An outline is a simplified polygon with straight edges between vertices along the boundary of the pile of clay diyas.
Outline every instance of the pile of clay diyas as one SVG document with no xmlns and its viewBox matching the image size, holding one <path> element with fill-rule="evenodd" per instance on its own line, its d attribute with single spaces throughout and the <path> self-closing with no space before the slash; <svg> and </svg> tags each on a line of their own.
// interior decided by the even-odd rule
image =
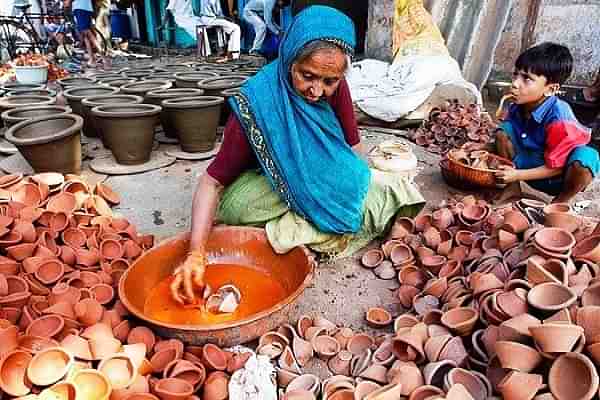
<svg viewBox="0 0 600 400">
<path fill-rule="evenodd" d="M 455 100 L 448 102 L 440 107 L 433 108 L 424 124 L 413 132 L 413 139 L 417 145 L 426 147 L 430 152 L 439 153 L 443 153 L 451 149 L 459 147 L 469 142 L 483 144 L 490 142 L 493 137 L 497 127 L 487 113 L 481 112 L 480 106 L 476 104 L 472 104 L 464 105 Z"/>
<path fill-rule="evenodd" d="M 80 176 L 44 173 L 31 176 L 7 175 L 0 177 L 0 280 L 0 388 L 5 396 L 33 400 L 111 400 L 194 399 L 196 393 L 209 400 L 222 400 L 228 397 L 229 374 L 243 367 L 250 354 L 232 354 L 213 345 L 185 347 L 179 340 L 162 340 L 146 327 L 137 325 L 118 298 L 117 293 L 119 279 L 132 262 L 153 245 L 153 235 L 141 235 L 125 218 L 114 216 L 110 207 L 120 203 L 120 197 L 107 184 L 99 183 L 92 187 Z"/>
<path fill-rule="evenodd" d="M 593 399 L 599 394 L 600 332 L 597 321 L 600 316 L 600 229 L 572 211 L 568 204 L 546 205 L 538 201 L 522 200 L 510 206 L 495 210 L 485 202 L 469 196 L 457 201 L 448 202 L 431 213 L 424 213 L 413 219 L 398 217 L 382 247 L 369 250 L 362 256 L 363 266 L 371 269 L 378 278 L 398 280 L 397 310 L 376 308 L 366 311 L 372 327 L 381 321 L 382 327 L 394 317 L 394 334 L 376 340 L 368 350 L 379 351 L 383 343 L 389 343 L 391 358 L 384 365 L 387 371 L 377 367 L 386 378 L 381 380 L 358 376 L 378 385 L 402 384 L 401 394 L 409 399 L 439 398 L 484 399 L 495 396 L 510 400 L 533 399 Z M 393 377 L 394 365 L 412 373 L 405 376 Z M 467 390 L 454 398 L 454 390 Z"/>
</svg>

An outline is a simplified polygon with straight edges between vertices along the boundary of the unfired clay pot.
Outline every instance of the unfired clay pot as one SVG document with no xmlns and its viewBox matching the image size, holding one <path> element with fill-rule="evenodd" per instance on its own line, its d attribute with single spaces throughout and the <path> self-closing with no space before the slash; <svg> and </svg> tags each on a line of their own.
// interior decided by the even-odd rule
<svg viewBox="0 0 600 400">
<path fill-rule="evenodd" d="M 244 75 L 233 75 L 235 76 L 218 77 L 205 79 L 197 83 L 197 87 L 204 90 L 207 96 L 219 96 L 223 90 L 236 88 L 241 86 L 247 81 L 248 77 Z"/>
<path fill-rule="evenodd" d="M 181 97 L 185 97 L 202 96 L 204 92 L 203 90 L 196 88 L 171 88 L 169 89 L 162 89 L 150 91 L 146 95 L 146 101 L 148 104 L 152 104 L 160 106 L 163 100 Z M 175 130 L 167 116 L 167 112 L 163 109 L 160 115 L 161 124 L 167 137 L 176 138 L 177 136 Z"/>
<path fill-rule="evenodd" d="M 154 140 L 154 127 L 158 124 L 161 107 L 147 104 L 121 104 L 119 105 L 108 105 L 93 107 L 92 112 L 100 126 L 107 145 L 113 153 L 117 162 L 121 164 L 132 165 L 144 163 L 149 160 Z"/>
<path fill-rule="evenodd" d="M 147 101 L 146 96 L 147 93 L 154 90 L 168 89 L 172 86 L 172 82 L 168 80 L 161 80 L 158 79 L 154 80 L 147 80 L 128 84 L 121 86 L 121 92 L 127 94 L 143 96 L 145 102 Z"/>
<path fill-rule="evenodd" d="M 71 113 L 71 108 L 67 106 L 51 105 L 46 105 L 44 106 L 32 106 L 13 108 L 2 113 L 2 119 L 7 127 L 9 127 L 23 121 L 45 116 L 54 115 L 59 115 Z"/>
<path fill-rule="evenodd" d="M 95 85 L 91 86 L 79 86 L 70 88 L 65 90 L 63 94 L 74 113 L 83 117 L 84 116 L 82 107 L 81 102 L 84 98 L 93 96 L 106 95 L 111 95 L 116 93 L 120 90 L 113 87 L 99 85 Z"/>
<path fill-rule="evenodd" d="M 19 107 L 42 106 L 55 104 L 56 100 L 55 98 L 47 96 L 14 96 L 12 97 L 6 97 L 0 98 L 0 114 L 8 110 Z"/>
<path fill-rule="evenodd" d="M 64 90 L 65 90 L 71 87 L 80 86 L 88 86 L 96 83 L 97 80 L 95 78 L 91 78 L 79 76 L 80 77 L 74 76 L 76 77 L 69 77 L 57 80 L 58 85 Z"/>
<path fill-rule="evenodd" d="M 56 91 L 48 89 L 16 89 L 18 90 L 13 90 L 6 93 L 5 96 L 9 97 L 14 96 L 27 96 L 31 95 L 38 96 L 44 96 L 55 97 L 56 95 Z"/>
<path fill-rule="evenodd" d="M 144 99 L 140 96 L 115 93 L 115 94 L 92 96 L 82 99 L 81 104 L 82 113 L 84 118 L 84 125 L 83 134 L 89 137 L 102 137 L 96 123 L 95 118 L 91 113 L 91 109 L 94 107 L 107 104 L 137 104 L 142 103 Z"/>
<path fill-rule="evenodd" d="M 69 114 L 49 116 L 24 121 L 13 126 L 6 132 L 6 139 L 16 146 L 36 172 L 55 172 L 79 174 L 81 170 L 81 146 L 80 139 L 83 119 L 77 115 Z"/>
<path fill-rule="evenodd" d="M 198 88 L 197 84 L 202 80 L 219 76 L 217 73 L 209 71 L 192 71 L 188 72 L 179 72 L 174 75 L 176 82 L 176 87 L 181 88 Z"/>
<path fill-rule="evenodd" d="M 198 96 L 193 97 L 170 99 L 164 100 L 162 104 L 178 136 L 182 149 L 187 152 L 206 152 L 211 150 L 215 147 L 216 141 L 216 132 L 222 105 L 224 101 L 223 97 L 207 96 Z"/>
</svg>

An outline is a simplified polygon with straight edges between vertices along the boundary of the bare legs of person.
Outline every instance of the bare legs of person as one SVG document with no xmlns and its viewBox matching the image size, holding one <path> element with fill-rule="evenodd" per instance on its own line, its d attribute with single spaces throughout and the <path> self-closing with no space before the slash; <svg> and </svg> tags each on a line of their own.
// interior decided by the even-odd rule
<svg viewBox="0 0 600 400">
<path fill-rule="evenodd" d="M 95 39 L 91 30 L 86 30 L 81 33 L 85 48 L 89 59 L 88 66 L 92 67 L 96 65 L 95 48 Z"/>
<path fill-rule="evenodd" d="M 563 190 L 560 194 L 553 199 L 553 203 L 568 203 L 579 193 L 585 190 L 593 180 L 593 176 L 589 169 L 581 165 L 581 162 L 576 161 L 569 166 L 565 174 Z"/>
</svg>

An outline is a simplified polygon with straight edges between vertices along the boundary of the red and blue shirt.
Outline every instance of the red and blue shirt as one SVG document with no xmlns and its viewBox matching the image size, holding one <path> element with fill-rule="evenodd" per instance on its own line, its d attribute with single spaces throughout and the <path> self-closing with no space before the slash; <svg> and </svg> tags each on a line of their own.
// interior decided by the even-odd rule
<svg viewBox="0 0 600 400">
<path fill-rule="evenodd" d="M 521 106 L 514 104 L 510 106 L 508 117 L 501 125 L 501 129 L 510 134 L 517 157 L 528 156 L 520 153 L 529 153 L 533 158 L 542 157 L 546 166 L 550 168 L 561 168 L 565 166 L 571 152 L 577 147 L 588 144 L 591 138 L 591 130 L 578 122 L 569 104 L 553 95 L 547 99 L 532 112 L 529 118 L 525 117 Z"/>
</svg>

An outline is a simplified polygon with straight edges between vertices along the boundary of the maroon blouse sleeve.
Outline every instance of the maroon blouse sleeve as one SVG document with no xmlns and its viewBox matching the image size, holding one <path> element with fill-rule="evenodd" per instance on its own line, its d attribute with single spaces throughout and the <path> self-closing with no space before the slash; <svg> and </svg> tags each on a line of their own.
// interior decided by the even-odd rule
<svg viewBox="0 0 600 400">
<path fill-rule="evenodd" d="M 235 114 L 232 114 L 227 121 L 224 131 L 224 137 L 220 149 L 215 158 L 207 168 L 207 173 L 224 186 L 231 184 L 241 173 L 252 167 L 255 163 L 256 158 L 251 148 L 247 138 Z"/>
<path fill-rule="evenodd" d="M 348 84 L 345 79 L 343 79 L 334 94 L 329 98 L 327 100 L 332 107 L 342 126 L 345 136 L 347 142 L 350 146 L 354 146 L 360 142 L 360 136 L 358 130 L 357 123 L 355 118 L 353 104 Z"/>
</svg>

